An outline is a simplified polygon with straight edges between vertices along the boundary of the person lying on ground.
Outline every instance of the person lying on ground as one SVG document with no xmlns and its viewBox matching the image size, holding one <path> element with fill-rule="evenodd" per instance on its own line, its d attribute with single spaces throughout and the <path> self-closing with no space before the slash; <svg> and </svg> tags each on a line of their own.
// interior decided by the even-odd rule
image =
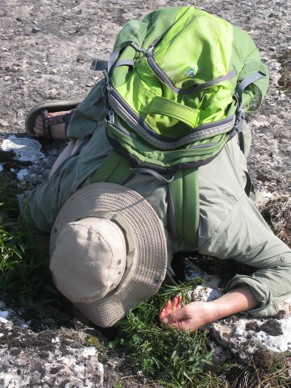
<svg viewBox="0 0 291 388">
<path fill-rule="evenodd" d="M 36 228 L 45 233 L 51 233 L 50 253 L 51 259 L 50 266 L 56 286 L 82 313 L 98 326 L 105 327 L 112 326 L 127 313 L 129 309 L 156 292 L 164 282 L 167 273 L 173 276 L 171 261 L 174 253 L 181 251 L 191 251 L 222 258 L 230 258 L 254 267 L 254 273 L 249 276 L 238 274 L 228 284 L 225 295 L 212 302 L 192 302 L 182 307 L 181 300 L 177 297 L 167 303 L 160 313 L 160 322 L 166 327 L 177 327 L 181 330 L 195 330 L 213 321 L 246 310 L 255 317 L 274 316 L 279 310 L 279 303 L 291 293 L 291 251 L 270 229 L 245 192 L 246 155 L 241 151 L 236 138 L 229 141 L 219 155 L 211 163 L 200 167 L 199 184 L 200 212 L 200 223 L 196 247 L 171 234 L 167 214 L 167 182 L 158 179 L 154 176 L 136 172 L 124 186 L 112 183 L 94 183 L 94 175 L 112 149 L 104 127 L 104 112 L 93 118 L 87 115 L 90 104 L 103 103 L 101 89 L 97 86 L 92 94 L 73 110 L 65 131 L 65 123 L 51 125 L 50 130 L 53 139 L 70 139 L 69 144 L 57 160 L 50 178 L 35 189 L 19 197 L 23 216 L 32 221 Z M 43 137 L 43 117 L 34 113 L 34 123 L 31 129 L 39 137 Z M 247 147 L 250 140 L 250 132 L 246 127 L 243 133 Z M 55 112 L 49 113 L 48 117 L 56 116 Z"/>
<path fill-rule="evenodd" d="M 108 61 L 94 61 L 93 70 L 104 70 L 105 74 L 83 101 L 45 103 L 32 109 L 26 120 L 26 131 L 34 136 L 69 140 L 68 144 L 56 161 L 46 182 L 19 197 L 21 211 L 24 218 L 42 232 L 50 234 L 50 267 L 56 288 L 79 310 L 97 326 L 106 327 L 114 325 L 133 307 L 156 293 L 164 283 L 175 277 L 171 258 L 178 252 L 195 252 L 224 259 L 229 258 L 254 268 L 252 275 L 237 274 L 230 280 L 222 297 L 212 302 L 192 302 L 183 307 L 178 297 L 166 303 L 159 316 L 161 323 L 167 327 L 177 326 L 180 330 L 195 330 L 210 322 L 243 311 L 258 317 L 274 315 L 279 311 L 279 303 L 291 294 L 291 252 L 287 245 L 274 235 L 254 205 L 246 162 L 252 138 L 245 122 L 245 113 L 254 112 L 264 99 L 268 85 L 268 69 L 262 62 L 257 48 L 248 34 L 225 20 L 191 6 L 163 8 L 152 12 L 140 21 L 129 21 L 120 32 Z"/>
</svg>

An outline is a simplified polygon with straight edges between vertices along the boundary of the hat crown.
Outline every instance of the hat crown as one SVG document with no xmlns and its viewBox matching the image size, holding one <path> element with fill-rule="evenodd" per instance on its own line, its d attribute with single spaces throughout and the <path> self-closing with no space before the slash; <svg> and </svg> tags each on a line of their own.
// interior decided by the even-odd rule
<svg viewBox="0 0 291 388">
<path fill-rule="evenodd" d="M 57 287 L 67 298 L 76 303 L 90 303 L 104 298 L 108 293 L 116 288 L 119 284 L 125 271 L 126 265 L 127 253 L 125 237 L 121 229 L 115 222 L 105 219 L 94 217 L 88 217 L 79 220 L 67 223 L 62 229 L 57 239 L 55 249 L 51 259 L 50 268 L 53 274 L 54 280 Z"/>
</svg>

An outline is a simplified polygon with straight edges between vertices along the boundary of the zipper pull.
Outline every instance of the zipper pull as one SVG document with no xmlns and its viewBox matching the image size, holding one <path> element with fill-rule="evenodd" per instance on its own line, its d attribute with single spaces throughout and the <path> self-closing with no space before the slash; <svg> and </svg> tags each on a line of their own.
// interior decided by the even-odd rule
<svg viewBox="0 0 291 388">
<path fill-rule="evenodd" d="M 145 53 L 147 57 L 152 57 L 153 56 L 153 52 L 154 46 L 151 45 L 146 51 Z"/>
<path fill-rule="evenodd" d="M 113 111 L 109 111 L 111 112 L 108 112 L 108 122 L 113 125 L 115 122 L 115 116 Z"/>
<path fill-rule="evenodd" d="M 153 51 L 156 45 L 162 40 L 162 36 L 160 36 L 154 40 L 151 44 L 146 51 L 146 55 L 149 56 L 153 56 Z"/>
</svg>

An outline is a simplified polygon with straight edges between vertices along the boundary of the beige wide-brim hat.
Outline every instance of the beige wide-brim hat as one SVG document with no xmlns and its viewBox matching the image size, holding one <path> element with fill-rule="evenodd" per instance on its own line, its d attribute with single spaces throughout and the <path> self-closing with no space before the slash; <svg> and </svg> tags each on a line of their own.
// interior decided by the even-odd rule
<svg viewBox="0 0 291 388">
<path fill-rule="evenodd" d="M 167 245 L 164 229 L 161 221 L 152 207 L 140 194 L 126 187 L 110 183 L 95 183 L 84 187 L 72 195 L 63 206 L 57 217 L 52 230 L 50 244 L 50 267 L 55 285 L 60 292 L 68 299 L 86 316 L 99 327 L 108 327 L 113 325 L 127 314 L 129 309 L 156 293 L 165 279 L 167 268 Z"/>
</svg>

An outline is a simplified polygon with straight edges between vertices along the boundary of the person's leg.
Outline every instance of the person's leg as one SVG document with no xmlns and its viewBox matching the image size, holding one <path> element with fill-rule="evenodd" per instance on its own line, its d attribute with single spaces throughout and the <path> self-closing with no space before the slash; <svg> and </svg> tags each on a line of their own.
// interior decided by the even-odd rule
<svg viewBox="0 0 291 388">
<path fill-rule="evenodd" d="M 76 150 L 77 150 L 79 145 L 80 145 L 80 140 L 72 139 L 67 145 L 58 157 L 54 163 L 51 169 L 49 176 L 49 178 L 51 177 L 62 163 L 72 155 L 73 155 Z"/>
</svg>

